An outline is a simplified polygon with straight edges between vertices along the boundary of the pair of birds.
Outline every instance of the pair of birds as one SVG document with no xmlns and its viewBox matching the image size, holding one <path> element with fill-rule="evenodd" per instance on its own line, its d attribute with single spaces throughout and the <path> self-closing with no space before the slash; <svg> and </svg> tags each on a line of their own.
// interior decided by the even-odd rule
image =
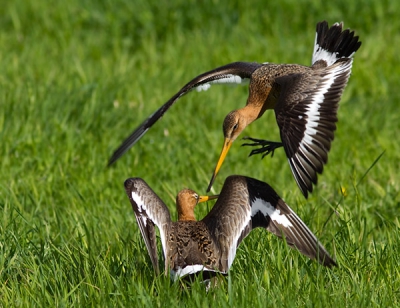
<svg viewBox="0 0 400 308">
<path fill-rule="evenodd" d="M 248 125 L 263 115 L 267 109 L 274 109 L 281 136 L 281 143 L 249 138 L 253 143 L 247 145 L 262 146 L 252 151 L 250 155 L 263 153 L 263 157 L 283 146 L 296 182 L 306 198 L 317 182 L 317 173 L 322 173 L 336 128 L 338 103 L 350 76 L 354 53 L 358 50 L 361 44 L 354 32 L 343 28 L 342 22 L 330 26 L 324 21 L 317 24 L 311 67 L 294 64 L 280 64 L 235 62 L 202 74 L 192 80 L 139 126 L 114 153 L 109 162 L 113 163 L 143 136 L 154 123 L 182 96 L 194 89 L 206 90 L 214 83 L 241 83 L 250 79 L 249 94 L 246 106 L 228 114 L 223 122 L 224 144 L 207 191 L 209 191 L 218 172 L 233 142 Z M 208 276 L 217 272 L 226 274 L 231 266 L 238 246 L 253 228 L 263 227 L 279 237 L 283 236 L 288 244 L 312 259 L 316 259 L 325 266 L 334 266 L 335 262 L 309 229 L 268 184 L 244 176 L 232 176 L 227 178 L 216 203 L 208 215 L 202 221 L 196 221 L 193 212 L 197 203 L 209 199 L 189 190 L 180 191 L 177 198 L 178 222 L 172 222 L 167 207 L 142 179 L 127 179 L 125 186 L 154 267 L 158 273 L 158 261 L 154 225 L 159 227 L 165 261 L 165 270 L 170 269 L 173 278 L 193 275 L 201 271 Z"/>
</svg>

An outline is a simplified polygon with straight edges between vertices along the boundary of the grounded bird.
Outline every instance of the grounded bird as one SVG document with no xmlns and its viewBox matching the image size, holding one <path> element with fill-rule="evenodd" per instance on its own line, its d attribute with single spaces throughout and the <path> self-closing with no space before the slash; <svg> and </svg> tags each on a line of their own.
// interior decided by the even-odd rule
<svg viewBox="0 0 400 308">
<path fill-rule="evenodd" d="M 223 122 L 224 144 L 207 191 L 209 191 L 218 172 L 233 142 L 248 125 L 263 115 L 267 109 L 274 109 L 280 132 L 281 142 L 275 142 L 264 140 L 249 138 L 253 143 L 245 145 L 258 146 L 262 147 L 252 151 L 250 155 L 264 152 L 263 156 L 274 153 L 275 148 L 283 146 L 293 174 L 299 187 L 306 198 L 317 182 L 317 173 L 322 173 L 336 128 L 338 103 L 350 76 L 354 52 L 358 50 L 361 43 L 350 29 L 342 30 L 343 23 L 336 23 L 329 28 L 327 21 L 317 23 L 312 63 L 311 67 L 294 64 L 281 64 L 236 62 L 215 69 L 200 75 L 188 83 L 167 102 L 147 119 L 126 139 L 109 160 L 109 165 L 113 163 L 127 150 L 138 141 L 157 120 L 182 96 L 194 89 L 200 90 L 207 90 L 211 84 L 220 83 L 241 83 L 249 79 L 249 93 L 246 106 L 228 114 Z"/>
<path fill-rule="evenodd" d="M 190 278 L 202 272 L 202 279 L 206 281 L 218 274 L 226 275 L 234 260 L 238 246 L 241 242 L 254 228 L 261 227 L 266 229 L 280 238 L 284 238 L 287 244 L 312 259 L 316 259 L 323 265 L 329 267 L 337 265 L 315 236 L 296 214 L 277 194 L 268 184 L 245 176 L 229 176 L 226 180 L 219 196 L 201 197 L 192 190 L 188 189 L 182 190 L 178 195 L 176 201 L 178 216 L 178 222 L 172 222 L 168 208 L 149 186 L 145 181 L 139 178 L 130 178 L 125 181 L 125 188 L 132 205 L 142 236 L 144 240 L 154 268 L 158 275 L 159 270 L 156 240 L 155 225 L 159 228 L 165 264 L 165 275 L 170 271 L 170 277 L 174 281 L 180 278 Z M 200 221 L 196 221 L 194 214 L 194 209 L 198 202 L 203 202 L 218 197 L 218 199 L 211 211 Z"/>
</svg>

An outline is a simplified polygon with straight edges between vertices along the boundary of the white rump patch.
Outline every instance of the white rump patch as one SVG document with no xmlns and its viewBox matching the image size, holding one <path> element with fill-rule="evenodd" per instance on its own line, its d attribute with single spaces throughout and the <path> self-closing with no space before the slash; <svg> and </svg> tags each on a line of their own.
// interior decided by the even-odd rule
<svg viewBox="0 0 400 308">
<path fill-rule="evenodd" d="M 252 203 L 252 216 L 254 216 L 259 212 L 261 212 L 264 216 L 268 215 L 271 219 L 272 220 L 285 227 L 290 227 L 294 226 L 292 224 L 284 214 L 280 214 L 280 210 L 273 207 L 270 203 L 265 201 L 265 200 L 259 198 L 255 198 L 257 199 Z"/>
<path fill-rule="evenodd" d="M 241 78 L 240 76 L 236 75 L 228 74 L 221 78 L 213 80 L 207 83 L 205 83 L 195 87 L 198 92 L 205 91 L 207 91 L 211 86 L 211 84 L 247 84 L 249 80 L 248 78 Z"/>
<path fill-rule="evenodd" d="M 341 57 L 338 57 L 338 52 L 330 52 L 317 44 L 317 37 L 318 33 L 315 37 L 314 49 L 312 59 L 312 64 L 313 64 L 319 60 L 323 60 L 326 61 L 328 66 L 329 66 L 335 63 Z M 340 23 L 336 23 L 332 26 L 340 26 Z M 347 58 L 349 58 L 353 57 L 353 56 L 355 52 L 354 52 Z"/>
<path fill-rule="evenodd" d="M 336 62 L 340 57 L 336 56 L 338 55 L 338 52 L 329 52 L 328 50 L 324 49 L 317 44 L 315 38 L 314 53 L 313 51 L 312 64 L 320 60 L 322 60 L 326 61 L 327 65 L 330 66 Z"/>
<path fill-rule="evenodd" d="M 202 271 L 211 271 L 215 272 L 217 271 L 208 268 L 203 265 L 197 264 L 195 265 L 189 265 L 182 269 L 183 268 L 178 268 L 178 270 L 177 271 L 171 270 L 170 272 L 171 278 L 174 282 L 175 281 L 180 278 L 190 274 L 194 274 L 199 272 Z"/>
</svg>

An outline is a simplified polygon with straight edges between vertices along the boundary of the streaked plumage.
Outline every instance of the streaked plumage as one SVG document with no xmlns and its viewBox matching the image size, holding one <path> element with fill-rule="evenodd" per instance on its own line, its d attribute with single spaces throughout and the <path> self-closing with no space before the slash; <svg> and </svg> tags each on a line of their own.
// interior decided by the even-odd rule
<svg viewBox="0 0 400 308">
<path fill-rule="evenodd" d="M 234 260 L 237 248 L 243 239 L 256 227 L 264 228 L 281 238 L 283 236 L 289 245 L 312 259 L 317 259 L 322 265 L 330 267 L 337 264 L 305 224 L 276 193 L 268 184 L 248 177 L 240 176 L 230 176 L 226 180 L 217 201 L 211 211 L 200 221 L 195 220 L 193 211 L 198 201 L 208 200 L 199 196 L 193 191 L 188 189 L 180 192 L 177 198 L 177 206 L 180 219 L 176 222 L 171 221 L 170 214 L 165 204 L 141 178 L 132 178 L 125 181 L 125 188 L 132 205 L 139 226 L 155 270 L 159 274 L 158 258 L 154 225 L 159 228 L 165 262 L 165 273 L 169 271 L 172 279 L 194 275 L 202 271 L 204 279 L 212 277 L 217 273 L 227 274 Z M 183 220 L 184 215 L 190 218 Z"/>
<path fill-rule="evenodd" d="M 231 112 L 226 117 L 223 124 L 224 140 L 223 148 L 208 189 L 209 190 L 227 154 L 232 143 L 248 125 L 263 115 L 267 109 L 274 109 L 278 126 L 280 130 L 281 143 L 250 138 L 254 143 L 247 145 L 257 145 L 262 147 L 254 150 L 250 154 L 264 153 L 263 157 L 272 152 L 277 148 L 283 146 L 293 174 L 298 185 L 305 197 L 313 190 L 313 184 L 317 184 L 317 173 L 322 173 L 324 165 L 327 161 L 329 152 L 336 128 L 338 104 L 351 72 L 352 62 L 352 57 L 361 45 L 354 33 L 347 30 L 342 30 L 343 24 L 335 23 L 331 28 L 325 21 L 317 24 L 312 63 L 311 67 L 294 64 L 280 64 L 235 62 L 202 74 L 192 80 L 137 128 L 114 153 L 109 162 L 110 165 L 117 160 L 124 152 L 137 142 L 158 119 L 181 97 L 193 89 L 206 90 L 214 83 L 241 83 L 246 80 L 250 80 L 248 101 L 245 107 Z"/>
</svg>

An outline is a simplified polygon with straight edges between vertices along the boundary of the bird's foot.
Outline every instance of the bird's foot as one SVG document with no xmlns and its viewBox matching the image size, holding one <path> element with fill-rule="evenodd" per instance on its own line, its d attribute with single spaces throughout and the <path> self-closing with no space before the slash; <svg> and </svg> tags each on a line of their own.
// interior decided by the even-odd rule
<svg viewBox="0 0 400 308">
<path fill-rule="evenodd" d="M 276 142 L 248 137 L 243 137 L 242 140 L 249 140 L 253 142 L 254 143 L 245 143 L 241 145 L 244 146 L 261 146 L 261 148 L 255 149 L 250 152 L 249 156 L 250 156 L 263 153 L 262 158 L 263 158 L 271 153 L 271 157 L 273 157 L 275 149 L 276 149 L 283 146 L 284 145 L 280 142 Z"/>
</svg>

